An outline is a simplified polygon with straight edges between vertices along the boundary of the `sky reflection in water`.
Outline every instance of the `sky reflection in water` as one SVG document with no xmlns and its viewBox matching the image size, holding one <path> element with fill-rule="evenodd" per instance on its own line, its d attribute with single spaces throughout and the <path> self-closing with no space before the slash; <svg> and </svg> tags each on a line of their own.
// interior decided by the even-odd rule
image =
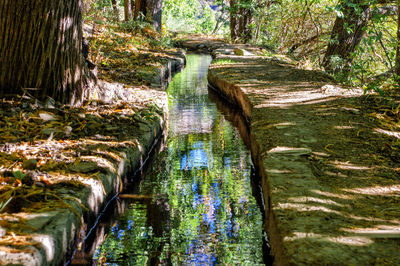
<svg viewBox="0 0 400 266">
<path fill-rule="evenodd" d="M 188 55 L 187 67 L 173 79 L 168 89 L 169 101 L 169 126 L 167 148 L 158 156 L 151 173 L 146 176 L 140 185 L 139 193 L 150 196 L 145 199 L 134 201 L 114 226 L 103 244 L 96 252 L 95 259 L 109 264 L 132 265 L 168 265 L 263 264 L 262 255 L 262 217 L 252 193 L 250 182 L 250 157 L 243 144 L 238 133 L 217 109 L 215 104 L 209 100 L 208 96 L 206 72 L 211 60 L 210 56 Z"/>
</svg>

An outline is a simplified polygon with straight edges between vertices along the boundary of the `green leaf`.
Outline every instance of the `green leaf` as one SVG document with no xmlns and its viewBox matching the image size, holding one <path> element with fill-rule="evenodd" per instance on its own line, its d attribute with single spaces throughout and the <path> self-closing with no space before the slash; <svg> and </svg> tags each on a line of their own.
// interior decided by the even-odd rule
<svg viewBox="0 0 400 266">
<path fill-rule="evenodd" d="M 0 202 L 0 213 L 3 211 L 6 206 L 10 203 L 13 198 L 11 197 L 5 202 Z"/>
<path fill-rule="evenodd" d="M 18 170 L 14 172 L 13 175 L 15 178 L 19 179 L 23 179 L 25 176 L 26 175 L 22 172 Z"/>
</svg>

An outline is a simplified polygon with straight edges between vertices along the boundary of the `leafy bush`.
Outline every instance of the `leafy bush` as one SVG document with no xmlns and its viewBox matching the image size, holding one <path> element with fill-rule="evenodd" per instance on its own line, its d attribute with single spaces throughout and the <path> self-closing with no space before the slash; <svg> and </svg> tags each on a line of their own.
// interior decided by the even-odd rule
<svg viewBox="0 0 400 266">
<path fill-rule="evenodd" d="M 203 2 L 204 6 L 199 1 L 195 0 L 165 0 L 163 4 L 163 22 L 169 30 L 174 31 L 179 31 L 197 33 L 211 33 L 214 28 L 216 24 L 216 15 L 217 11 L 215 11 L 210 7 L 208 2 L 206 1 Z"/>
</svg>

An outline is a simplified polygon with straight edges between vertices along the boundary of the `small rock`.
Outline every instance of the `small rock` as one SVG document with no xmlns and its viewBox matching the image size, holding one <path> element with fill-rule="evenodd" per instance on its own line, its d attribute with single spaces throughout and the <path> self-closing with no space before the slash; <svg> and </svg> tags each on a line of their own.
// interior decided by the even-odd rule
<svg viewBox="0 0 400 266">
<path fill-rule="evenodd" d="M 51 121 L 58 120 L 56 116 L 54 114 L 47 112 L 40 112 L 39 115 L 40 118 L 45 122 Z"/>
<path fill-rule="evenodd" d="M 37 168 L 37 162 L 38 164 L 37 160 L 33 159 L 31 159 L 23 161 L 23 168 L 27 170 L 33 170 Z"/>
</svg>

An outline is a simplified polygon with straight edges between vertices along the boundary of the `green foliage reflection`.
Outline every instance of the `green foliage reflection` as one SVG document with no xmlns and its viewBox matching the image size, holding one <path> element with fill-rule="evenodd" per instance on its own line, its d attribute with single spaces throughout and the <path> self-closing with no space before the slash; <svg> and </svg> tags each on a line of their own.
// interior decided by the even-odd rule
<svg viewBox="0 0 400 266">
<path fill-rule="evenodd" d="M 116 263 L 136 265 L 157 263 L 179 265 L 248 264 L 262 264 L 262 217 L 251 190 L 250 181 L 250 159 L 238 133 L 208 99 L 204 72 L 207 70 L 207 57 L 191 55 L 188 59 L 188 66 L 172 83 L 169 89 L 170 99 L 170 125 L 171 130 L 167 142 L 167 149 L 163 151 L 151 174 L 146 177 L 140 188 L 140 194 L 149 195 L 149 199 L 133 202 L 111 231 L 108 237 L 97 253 L 96 258 L 109 263 Z M 198 121 L 202 125 L 182 123 L 186 114 L 194 121 Z"/>
</svg>

